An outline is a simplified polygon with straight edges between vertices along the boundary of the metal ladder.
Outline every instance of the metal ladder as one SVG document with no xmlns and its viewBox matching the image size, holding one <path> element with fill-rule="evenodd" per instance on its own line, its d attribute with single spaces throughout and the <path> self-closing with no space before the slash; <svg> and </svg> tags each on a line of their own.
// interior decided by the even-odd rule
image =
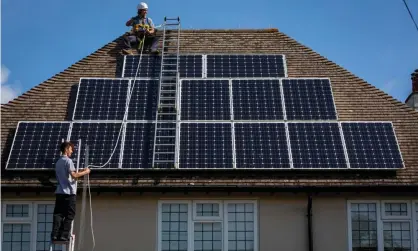
<svg viewBox="0 0 418 251">
<path fill-rule="evenodd" d="M 180 25 L 180 18 L 170 18 L 164 17 L 164 23 L 163 38 L 161 58 L 161 66 L 159 82 L 157 106 L 154 136 L 152 168 L 175 168 L 176 151 L 177 105 L 178 82 L 179 76 L 178 72 L 179 68 Z"/>
</svg>

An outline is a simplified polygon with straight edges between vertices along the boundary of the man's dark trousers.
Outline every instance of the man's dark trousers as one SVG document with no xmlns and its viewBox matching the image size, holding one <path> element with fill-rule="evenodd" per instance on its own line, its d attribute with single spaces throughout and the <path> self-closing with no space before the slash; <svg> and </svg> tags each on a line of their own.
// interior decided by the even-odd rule
<svg viewBox="0 0 418 251">
<path fill-rule="evenodd" d="M 52 239 L 63 240 L 69 240 L 71 227 L 71 224 L 75 216 L 76 206 L 76 196 L 74 195 L 60 194 L 56 194 L 56 199 L 54 211 L 53 216 L 53 226 L 51 236 Z"/>
</svg>

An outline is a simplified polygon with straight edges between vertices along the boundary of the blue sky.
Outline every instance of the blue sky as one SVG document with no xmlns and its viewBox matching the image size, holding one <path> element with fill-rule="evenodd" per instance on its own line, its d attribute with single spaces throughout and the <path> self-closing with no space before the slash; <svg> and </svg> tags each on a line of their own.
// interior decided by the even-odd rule
<svg viewBox="0 0 418 251">
<path fill-rule="evenodd" d="M 164 16 L 180 16 L 183 28 L 203 29 L 264 28 L 274 27 L 304 44 L 404 103 L 411 90 L 410 74 L 418 67 L 418 33 L 411 20 L 402 0 L 262 0 L 255 1 L 239 0 L 214 0 L 210 1 L 194 0 L 156 0 L 146 1 L 150 7 L 149 15 L 157 25 L 162 23 Z M 136 6 L 140 1 L 125 0 L 121 1 L 109 0 L 76 0 L 68 1 L 46 0 L 1 0 L 1 30 L 2 102 L 26 91 L 63 70 L 122 34 L 129 29 L 124 24 L 128 19 L 136 14 Z M 414 17 L 418 23 L 418 1 L 407 0 Z"/>
</svg>

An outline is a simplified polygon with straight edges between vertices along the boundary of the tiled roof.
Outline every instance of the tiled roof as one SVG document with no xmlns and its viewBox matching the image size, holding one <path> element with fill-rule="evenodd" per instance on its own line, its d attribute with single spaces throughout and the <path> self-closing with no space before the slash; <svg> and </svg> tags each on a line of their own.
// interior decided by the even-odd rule
<svg viewBox="0 0 418 251">
<path fill-rule="evenodd" d="M 406 169 L 383 174 L 370 172 L 363 173 L 315 172 L 302 174 L 297 172 L 290 172 L 263 174 L 258 176 L 253 173 L 249 176 L 242 175 L 238 179 L 221 172 L 210 174 L 211 178 L 200 177 L 199 172 L 194 172 L 192 177 L 182 178 L 180 172 L 168 173 L 156 184 L 152 172 L 132 175 L 121 172 L 112 177 L 105 174 L 91 174 L 91 185 L 103 187 L 124 187 L 157 186 L 163 184 L 170 186 L 183 186 L 191 183 L 203 185 L 207 187 L 234 186 L 292 187 L 315 186 L 412 186 L 418 185 L 418 113 L 409 107 L 317 53 L 275 29 L 265 30 L 182 30 L 180 53 L 280 53 L 286 56 L 288 77 L 330 77 L 339 119 L 343 121 L 392 121 L 395 129 L 405 163 Z M 31 121 L 57 121 L 68 120 L 68 110 L 71 96 L 80 77 L 120 77 L 122 58 L 119 54 L 121 44 L 120 37 L 88 56 L 1 107 L 2 188 L 23 185 L 27 187 L 45 186 L 45 174 L 27 173 L 16 173 L 4 170 L 17 122 L 22 120 Z"/>
</svg>

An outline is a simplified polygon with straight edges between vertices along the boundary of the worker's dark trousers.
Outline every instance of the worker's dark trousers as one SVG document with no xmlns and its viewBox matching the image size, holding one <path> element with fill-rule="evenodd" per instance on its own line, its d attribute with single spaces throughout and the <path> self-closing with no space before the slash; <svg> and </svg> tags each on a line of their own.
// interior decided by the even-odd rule
<svg viewBox="0 0 418 251">
<path fill-rule="evenodd" d="M 124 41 L 125 49 L 132 49 L 133 47 L 133 45 L 138 45 L 139 42 L 137 36 L 133 35 L 126 35 L 123 37 Z M 159 38 L 156 36 L 149 36 L 151 37 L 146 37 L 144 43 L 145 41 L 144 50 L 146 45 L 150 43 L 151 43 L 151 50 L 153 51 L 157 50 L 158 46 L 158 42 Z"/>
<path fill-rule="evenodd" d="M 53 216 L 53 226 L 51 234 L 52 239 L 58 238 L 58 239 L 62 238 L 69 239 L 70 236 L 71 224 L 75 216 L 76 206 L 76 195 L 56 194 L 56 199 L 54 211 Z"/>
</svg>

